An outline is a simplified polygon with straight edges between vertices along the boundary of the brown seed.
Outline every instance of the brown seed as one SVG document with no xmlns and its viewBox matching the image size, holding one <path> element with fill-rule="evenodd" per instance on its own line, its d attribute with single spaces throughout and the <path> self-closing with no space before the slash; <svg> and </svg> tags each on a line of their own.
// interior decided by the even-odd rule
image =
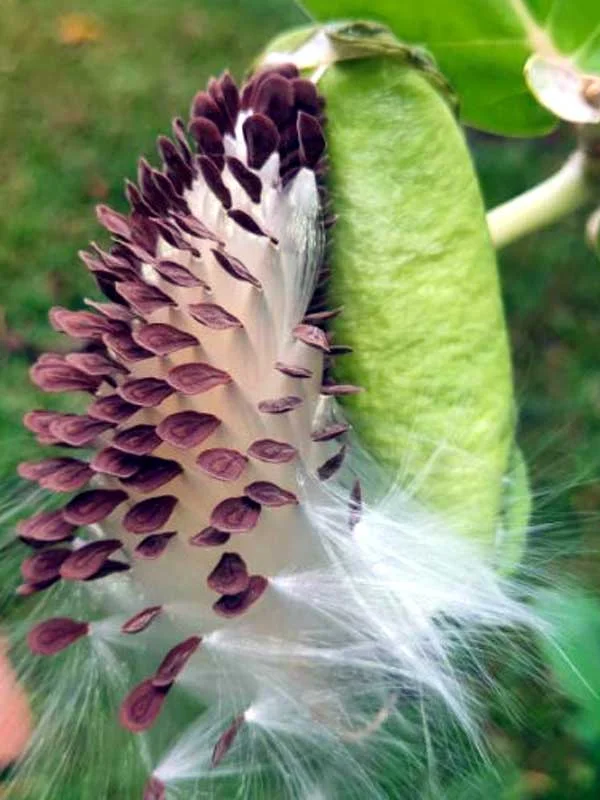
<svg viewBox="0 0 600 800">
<path fill-rule="evenodd" d="M 134 551 L 134 555 L 139 558 L 146 560 L 153 560 L 160 557 L 166 549 L 170 540 L 177 534 L 173 531 L 146 536 L 136 547 Z"/>
<path fill-rule="evenodd" d="M 247 497 L 246 496 L 228 498 L 218 504 L 211 513 L 210 524 L 214 527 L 221 531 L 236 533 L 246 532 L 252 530 L 256 525 L 260 516 L 261 508 L 259 504 Z"/>
<path fill-rule="evenodd" d="M 258 408 L 262 413 L 275 414 L 279 414 L 286 413 L 295 409 L 301 405 L 303 401 L 301 397 L 290 395 L 283 397 L 265 400 L 258 403 Z"/>
<path fill-rule="evenodd" d="M 225 385 L 233 381 L 228 373 L 206 363 L 198 362 L 192 362 L 174 367 L 167 373 L 167 380 L 170 386 L 186 395 L 194 395 L 206 392 L 215 387 Z"/>
<path fill-rule="evenodd" d="M 176 305 L 175 301 L 158 288 L 151 286 L 141 282 L 125 282 L 116 284 L 116 290 L 136 311 L 142 315 L 148 315 L 159 309 Z"/>
<path fill-rule="evenodd" d="M 127 453 L 135 455 L 145 455 L 151 453 L 160 445 L 162 441 L 156 430 L 155 426 L 147 424 L 142 424 L 124 430 L 115 435 L 111 445 Z"/>
<path fill-rule="evenodd" d="M 207 584 L 209 588 L 221 594 L 236 594 L 243 591 L 248 588 L 250 578 L 248 574 L 246 565 L 243 559 L 236 553 L 224 553 L 221 557 L 218 563 L 207 578 Z"/>
<path fill-rule="evenodd" d="M 253 442 L 248 449 L 248 454 L 252 457 L 258 460 L 269 463 L 287 463 L 293 460 L 297 457 L 297 450 L 290 444 L 269 439 L 264 439 Z"/>
<path fill-rule="evenodd" d="M 128 419 L 139 410 L 140 406 L 134 403 L 128 402 L 116 393 L 99 398 L 90 405 L 87 410 L 89 415 L 104 422 L 120 423 Z"/>
<path fill-rule="evenodd" d="M 202 286 L 208 289 L 208 285 L 202 280 L 196 276 L 193 272 L 177 262 L 169 260 L 163 259 L 154 264 L 154 268 L 164 280 L 174 285 L 186 288 L 192 288 Z"/>
<path fill-rule="evenodd" d="M 300 341 L 309 346 L 324 352 L 329 352 L 329 343 L 325 332 L 316 326 L 307 324 L 298 324 L 293 330 L 293 336 Z"/>
<path fill-rule="evenodd" d="M 139 328 L 133 332 L 133 338 L 138 344 L 157 355 L 164 356 L 182 349 L 198 345 L 198 339 L 193 335 L 166 324 L 162 323 L 152 323 Z"/>
<path fill-rule="evenodd" d="M 87 445 L 94 441 L 98 436 L 114 427 L 113 421 L 103 420 L 84 415 L 80 416 L 76 415 L 58 415 L 50 421 L 49 428 L 51 434 L 58 440 L 66 443 L 72 446 L 78 447 Z M 98 401 L 91 405 L 96 406 Z"/>
<path fill-rule="evenodd" d="M 94 376 L 88 375 L 72 366 L 63 360 L 50 362 L 39 359 L 37 363 L 30 369 L 30 377 L 37 386 L 43 390 L 51 393 L 77 391 L 96 392 L 101 380 Z"/>
<path fill-rule="evenodd" d="M 213 415 L 191 411 L 182 411 L 168 416 L 158 425 L 157 432 L 164 441 L 178 448 L 187 449 L 195 447 L 207 439 L 221 424 L 220 420 Z"/>
<path fill-rule="evenodd" d="M 64 548 L 58 548 L 41 551 L 26 559 L 21 565 L 21 573 L 24 579 L 31 584 L 35 584 L 54 580 L 60 576 L 60 570 L 61 564 L 70 556 L 71 550 Z"/>
<path fill-rule="evenodd" d="M 75 525 L 89 525 L 101 521 L 107 517 L 123 502 L 128 498 L 127 493 L 121 490 L 99 489 L 92 489 L 76 496 L 63 508 L 63 516 L 66 521 Z"/>
<path fill-rule="evenodd" d="M 298 504 L 298 499 L 295 494 L 280 487 L 273 483 L 265 481 L 258 481 L 248 485 L 244 489 L 244 493 L 253 500 L 263 506 L 276 507 L 293 504 Z"/>
<path fill-rule="evenodd" d="M 282 373 L 292 378 L 303 379 L 310 378 L 313 374 L 311 370 L 300 366 L 287 364 L 280 361 L 275 363 L 275 368 Z"/>
<path fill-rule="evenodd" d="M 230 533 L 220 531 L 213 527 L 208 527 L 193 536 L 188 541 L 192 546 L 203 547 L 211 547 L 220 546 L 226 543 L 230 538 Z"/>
<path fill-rule="evenodd" d="M 91 542 L 72 552 L 60 567 L 60 576 L 67 580 L 87 580 L 99 572 L 112 554 L 121 548 L 121 542 L 115 538 Z"/>
<path fill-rule="evenodd" d="M 243 189 L 253 203 L 260 203 L 262 188 L 262 184 L 260 178 L 250 170 L 238 159 L 234 157 L 226 157 L 226 163 L 231 173 L 235 179 Z"/>
<path fill-rule="evenodd" d="M 262 596 L 268 585 L 268 581 L 264 576 L 255 575 L 250 578 L 249 584 L 247 589 L 237 594 L 230 595 L 224 594 L 213 606 L 213 610 L 219 615 L 230 619 L 243 613 L 249 608 Z"/>
<path fill-rule="evenodd" d="M 201 469 L 212 477 L 218 480 L 227 482 L 237 480 L 241 475 L 245 469 L 248 462 L 247 456 L 233 449 L 223 448 L 213 448 L 204 451 L 197 456 L 196 463 Z"/>
<path fill-rule="evenodd" d="M 48 543 L 60 542 L 72 538 L 74 532 L 77 526 L 65 521 L 62 511 L 56 510 L 57 511 L 41 512 L 25 520 L 20 521 L 16 527 L 17 531 L 21 537 L 39 542 Z"/>
<path fill-rule="evenodd" d="M 130 634 L 135 634 L 143 631 L 148 628 L 153 621 L 162 613 L 162 606 L 152 606 L 146 608 L 139 612 L 129 619 L 122 625 L 121 630 L 123 633 Z"/>
<path fill-rule="evenodd" d="M 211 761 L 211 767 L 216 768 L 231 748 L 233 744 L 238 732 L 244 721 L 244 716 L 240 714 L 219 738 L 213 750 Z"/>
<path fill-rule="evenodd" d="M 268 235 L 250 214 L 240 209 L 230 209 L 228 212 L 228 216 L 242 228 L 247 232 L 258 237 L 267 237 Z"/>
<path fill-rule="evenodd" d="M 107 358 L 99 353 L 89 352 L 71 353 L 66 356 L 67 362 L 87 374 L 99 376 L 110 376 L 118 373 L 123 374 L 127 374 L 128 370 L 124 367 L 111 359 Z"/>
<path fill-rule="evenodd" d="M 341 423 L 335 422 L 311 434 L 311 439 L 316 442 L 322 442 L 331 440 L 340 436 L 350 430 L 350 425 L 346 423 Z"/>
<path fill-rule="evenodd" d="M 346 453 L 346 446 L 344 445 L 339 451 L 326 461 L 318 468 L 317 473 L 320 480 L 325 481 L 334 475 L 340 468 L 344 460 Z"/>
<path fill-rule="evenodd" d="M 279 136 L 276 125 L 266 116 L 262 114 L 253 114 L 244 121 L 243 126 L 243 133 L 248 152 L 248 166 L 254 169 L 260 169 L 275 150 L 279 143 Z"/>
<path fill-rule="evenodd" d="M 170 517 L 178 501 L 176 497 L 169 495 L 162 495 L 144 500 L 136 504 L 128 511 L 123 520 L 123 524 L 126 530 L 135 534 L 154 533 L 164 526 Z"/>
<path fill-rule="evenodd" d="M 137 457 L 113 447 L 108 447 L 96 454 L 91 463 L 91 466 L 94 471 L 116 477 L 125 478 L 134 474 L 140 468 L 140 459 Z"/>
<path fill-rule="evenodd" d="M 217 262 L 229 275 L 238 280 L 249 283 L 258 289 L 263 289 L 260 281 L 254 277 L 244 265 L 239 260 L 228 254 L 227 255 L 218 249 L 212 249 L 212 252 Z"/>
<path fill-rule="evenodd" d="M 196 652 L 202 641 L 201 637 L 196 636 L 192 636 L 171 649 L 164 658 L 152 679 L 153 685 L 158 688 L 165 688 L 170 686 L 182 671 L 191 657 Z"/>
<path fill-rule="evenodd" d="M 138 733 L 147 730 L 156 720 L 161 710 L 170 687 L 160 688 L 155 687 L 151 679 L 146 679 L 132 690 L 122 703 L 119 715 L 121 726 L 134 733 Z"/>
<path fill-rule="evenodd" d="M 119 387 L 119 392 L 123 399 L 130 403 L 146 408 L 153 408 L 158 406 L 168 397 L 173 394 L 173 387 L 168 383 L 161 379 L 148 377 L 146 378 L 132 379 L 125 382 Z"/>
<path fill-rule="evenodd" d="M 84 487 L 94 474 L 87 463 L 77 459 L 64 457 L 66 458 L 52 458 L 39 462 L 23 462 L 17 467 L 20 476 L 30 480 L 37 480 L 42 487 L 52 491 L 67 492 L 74 491 Z"/>
<path fill-rule="evenodd" d="M 28 646 L 32 652 L 41 655 L 54 655 L 88 634 L 89 628 L 87 623 L 74 620 L 67 617 L 56 617 L 40 623 L 31 630 L 27 637 Z"/>
<path fill-rule="evenodd" d="M 121 480 L 121 483 L 128 488 L 132 488 L 143 493 L 147 493 L 152 492 L 170 482 L 183 473 L 183 469 L 179 463 L 173 460 L 166 459 L 150 456 L 140 457 L 140 462 L 139 467 L 134 474 Z"/>
<path fill-rule="evenodd" d="M 239 328 L 243 327 L 241 321 L 236 317 L 225 310 L 222 306 L 211 303 L 197 303 L 188 305 L 188 311 L 194 319 L 207 327 L 216 330 L 222 330 L 232 328 Z"/>
<path fill-rule="evenodd" d="M 103 341 L 107 348 L 115 353 L 118 358 L 124 361 L 139 362 L 154 357 L 154 353 L 138 345 L 133 339 L 129 332 L 115 334 L 108 334 L 103 337 Z"/>
</svg>

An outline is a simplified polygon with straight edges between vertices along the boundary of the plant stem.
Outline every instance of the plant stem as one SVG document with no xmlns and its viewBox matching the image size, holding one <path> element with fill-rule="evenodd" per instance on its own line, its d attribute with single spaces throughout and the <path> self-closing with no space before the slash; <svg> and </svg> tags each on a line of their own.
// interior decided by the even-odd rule
<svg viewBox="0 0 600 800">
<path fill-rule="evenodd" d="M 582 152 L 576 151 L 556 174 L 533 188 L 491 210 L 487 215 L 489 229 L 494 246 L 499 249 L 528 234 L 550 225 L 579 208 L 592 198 L 593 194 L 586 169 L 586 155 Z"/>
</svg>

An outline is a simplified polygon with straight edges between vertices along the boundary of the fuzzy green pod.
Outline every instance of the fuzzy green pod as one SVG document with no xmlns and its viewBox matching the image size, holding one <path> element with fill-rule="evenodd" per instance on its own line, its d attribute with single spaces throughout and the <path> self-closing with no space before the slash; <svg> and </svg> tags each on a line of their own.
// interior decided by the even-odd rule
<svg viewBox="0 0 600 800">
<path fill-rule="evenodd" d="M 266 59 L 290 57 L 302 68 L 315 67 L 319 86 L 327 101 L 327 137 L 331 175 L 329 185 L 333 209 L 339 219 L 331 234 L 331 303 L 345 307 L 334 326 L 336 341 L 353 347 L 352 357 L 337 360 L 336 380 L 363 385 L 365 391 L 346 400 L 346 411 L 366 449 L 427 505 L 443 512 L 462 534 L 497 546 L 502 525 L 510 525 L 511 514 L 505 509 L 506 481 L 525 481 L 524 471 L 511 469 L 515 419 L 510 358 L 494 252 L 487 229 L 482 198 L 464 138 L 453 111 L 451 94 L 427 57 L 400 44 L 381 26 L 358 23 L 334 26 L 274 42 Z"/>
</svg>

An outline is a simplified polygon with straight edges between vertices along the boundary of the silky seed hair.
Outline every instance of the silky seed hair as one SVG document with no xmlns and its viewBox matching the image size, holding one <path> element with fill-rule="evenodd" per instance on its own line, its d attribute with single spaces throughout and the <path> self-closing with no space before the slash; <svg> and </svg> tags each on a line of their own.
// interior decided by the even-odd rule
<svg viewBox="0 0 600 800">
<path fill-rule="evenodd" d="M 110 654 L 133 679 L 117 711 L 120 724 L 140 740 L 140 758 L 149 770 L 143 800 L 160 800 L 184 786 L 197 797 L 217 797 L 234 775 L 237 797 L 261 797 L 268 771 L 274 796 L 292 798 L 388 798 L 375 777 L 383 764 L 402 758 L 415 731 L 426 741 L 435 726 L 435 709 L 445 708 L 456 725 L 477 741 L 473 706 L 454 655 L 467 649 L 476 659 L 477 631 L 533 624 L 528 614 L 482 557 L 416 503 L 361 452 L 339 403 L 361 388 L 335 382 L 335 359 L 353 357 L 343 343 L 334 341 L 328 323 L 343 310 L 327 306 L 327 232 L 335 223 L 325 188 L 327 164 L 324 104 L 314 84 L 286 63 L 255 74 L 240 91 L 227 72 L 194 97 L 189 124 L 174 120 L 172 138 L 159 137 L 160 170 L 141 159 L 137 184 L 127 182 L 128 215 L 100 205 L 97 218 L 113 237 L 109 250 L 94 244 L 80 254 L 107 301 L 87 301 L 88 310 L 51 309 L 51 325 L 76 341 L 70 354 L 43 354 L 31 370 L 32 380 L 46 392 L 79 392 L 91 398 L 84 414 L 31 410 L 24 421 L 42 445 L 58 445 L 61 455 L 19 465 L 20 475 L 52 493 L 65 493 L 65 502 L 18 523 L 17 536 L 32 549 L 21 565 L 23 597 L 46 591 L 45 611 L 72 589 L 76 613 L 50 615 L 31 629 L 26 640 L 34 654 L 96 660 Z M 164 718 L 169 735 L 158 754 L 147 743 Z M 84 595 L 102 599 L 103 613 L 84 617 Z M 191 722 L 181 711 L 195 702 L 200 710 Z"/>
</svg>

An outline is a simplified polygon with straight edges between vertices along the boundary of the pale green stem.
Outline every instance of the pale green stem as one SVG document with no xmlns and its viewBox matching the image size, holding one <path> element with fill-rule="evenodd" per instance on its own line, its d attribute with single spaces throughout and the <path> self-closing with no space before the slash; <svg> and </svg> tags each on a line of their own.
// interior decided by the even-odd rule
<svg viewBox="0 0 600 800">
<path fill-rule="evenodd" d="M 586 158 L 584 153 L 578 151 L 573 154 L 555 175 L 524 193 L 491 210 L 487 215 L 489 229 L 494 246 L 499 249 L 527 235 L 552 224 L 587 203 L 593 196 L 586 168 Z"/>
</svg>

